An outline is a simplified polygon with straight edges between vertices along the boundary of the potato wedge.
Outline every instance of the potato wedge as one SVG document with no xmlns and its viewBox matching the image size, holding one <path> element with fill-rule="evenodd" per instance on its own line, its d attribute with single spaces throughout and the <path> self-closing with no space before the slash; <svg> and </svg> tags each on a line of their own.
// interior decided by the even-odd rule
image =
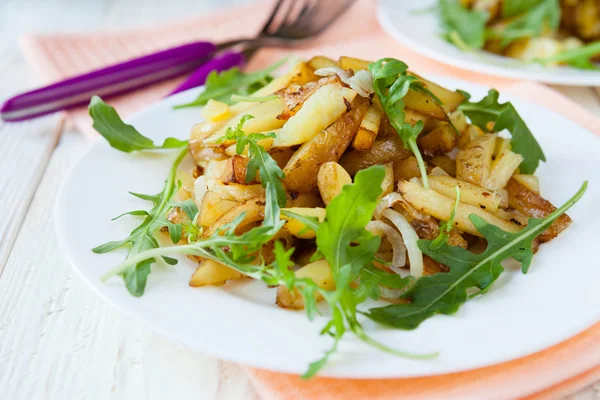
<svg viewBox="0 0 600 400">
<path fill-rule="evenodd" d="M 530 217 L 537 218 L 544 218 L 556 210 L 556 207 L 536 193 L 514 179 L 510 179 L 506 186 L 509 196 L 509 206 Z M 543 233 L 537 237 L 543 243 L 551 240 L 570 225 L 572 221 L 568 214 L 563 214 L 553 222 L 551 226 Z"/>
<path fill-rule="evenodd" d="M 456 91 L 452 91 L 447 89 L 428 80 L 416 74 L 409 72 L 409 75 L 417 76 L 424 87 L 441 101 L 443 110 L 447 113 L 455 111 L 461 103 L 465 100 L 464 96 L 460 93 Z"/>
<path fill-rule="evenodd" d="M 378 100 L 374 98 L 365 115 L 356 134 L 352 143 L 352 147 L 357 150 L 366 150 L 370 149 L 377 136 L 384 112 Z"/>
<path fill-rule="evenodd" d="M 484 131 L 475 125 L 468 125 L 464 130 L 460 131 L 460 135 L 457 144 L 458 149 L 463 149 L 473 140 L 484 135 Z"/>
<path fill-rule="evenodd" d="M 486 134 L 475 139 L 470 142 L 462 149 L 457 153 L 456 162 L 456 177 L 462 180 L 481 186 L 486 182 L 489 176 L 492 160 L 492 156 L 495 149 L 496 134 Z"/>
<path fill-rule="evenodd" d="M 381 185 L 382 189 L 382 192 L 378 199 L 382 198 L 386 195 L 394 191 L 394 185 L 395 181 L 394 176 L 394 165 L 392 161 L 383 165 L 385 169 L 385 173 L 384 178 Z"/>
<path fill-rule="evenodd" d="M 454 200 L 439 193 L 432 189 L 426 189 L 418 183 L 407 181 L 400 181 L 398 184 L 399 191 L 405 199 L 419 211 L 423 212 L 430 215 L 439 220 L 448 220 L 454 207 Z M 454 222 L 455 226 L 463 231 L 477 236 L 482 237 L 481 233 L 477 230 L 470 220 L 468 215 L 475 214 L 482 218 L 487 222 L 509 232 L 518 232 L 521 228 L 516 224 L 502 219 L 475 206 L 461 202 L 458 206 Z"/>
<path fill-rule="evenodd" d="M 496 158 L 492 163 L 491 170 L 489 178 L 481 185 L 491 190 L 497 191 L 505 187 L 508 181 L 524 159 L 522 155 L 514 153 L 511 150 L 505 149 L 498 158 Z"/>
<path fill-rule="evenodd" d="M 409 179 L 420 177 L 421 175 L 417 160 L 413 155 L 405 159 L 395 161 L 393 165 L 394 171 L 394 181 L 405 180 L 411 180 Z"/>
<path fill-rule="evenodd" d="M 455 110 L 449 114 L 449 118 L 450 122 L 454 125 L 459 134 L 465 130 L 468 126 L 468 123 L 465 114 L 460 110 Z"/>
<path fill-rule="evenodd" d="M 431 164 L 442 169 L 450 176 L 455 177 L 456 175 L 456 162 L 447 156 L 445 155 L 435 155 L 430 161 Z"/>
<path fill-rule="evenodd" d="M 390 162 L 394 162 L 405 159 L 413 154 L 408 150 L 406 150 L 398 134 L 393 134 L 389 138 L 381 139 L 377 139 L 369 150 L 358 151 L 358 150 L 351 151 L 345 154 L 340 158 L 339 163 L 352 177 L 360 170 L 374 165 L 383 164 Z"/>
<path fill-rule="evenodd" d="M 311 139 L 321 132 L 335 121 L 344 113 L 348 111 L 349 105 L 357 95 L 355 91 L 337 84 L 329 84 L 320 88 L 306 100 L 298 112 L 287 121 L 273 142 L 273 146 L 291 146 L 303 143 Z"/>
<path fill-rule="evenodd" d="M 426 156 L 433 156 L 450 152 L 455 146 L 458 137 L 453 127 L 448 122 L 444 122 L 439 124 L 436 128 L 424 134 L 422 134 L 418 137 L 417 142 L 419 147 Z"/>
<path fill-rule="evenodd" d="M 201 109 L 201 116 L 207 120 L 216 122 L 229 119 L 232 115 L 229 109 L 229 105 L 225 103 L 213 99 L 209 99 L 205 106 Z"/>
<path fill-rule="evenodd" d="M 222 199 L 240 202 L 247 200 L 251 198 L 264 195 L 265 191 L 261 184 L 250 184 L 250 185 L 234 183 L 228 183 L 215 180 L 207 180 L 208 191 L 217 193 Z"/>
<path fill-rule="evenodd" d="M 282 90 L 277 93 L 284 103 L 284 112 L 277 117 L 278 119 L 287 120 L 294 116 L 302 107 L 309 98 L 322 87 L 331 84 L 342 84 L 338 76 L 329 76 L 320 79 L 315 82 L 309 82 L 303 85 L 293 84 Z"/>
<path fill-rule="evenodd" d="M 200 264 L 192 275 L 190 279 L 189 285 L 193 287 L 200 287 L 209 285 L 218 286 L 225 284 L 229 280 L 244 278 L 243 274 L 222 264 L 212 260 L 206 259 Z"/>
<path fill-rule="evenodd" d="M 288 190 L 305 193 L 317 188 L 317 174 L 322 164 L 329 161 L 337 161 L 351 142 L 368 107 L 368 100 L 357 95 L 351 106 L 350 111 L 341 115 L 335 122 L 300 147 L 289 161 L 283 170 L 286 176 L 284 183 Z"/>
<path fill-rule="evenodd" d="M 201 208 L 199 208 L 199 224 L 202 226 L 207 227 L 212 225 L 223 215 L 230 210 L 238 206 L 239 202 L 232 200 L 223 199 L 219 194 L 215 192 L 207 191 L 202 198 Z"/>
<path fill-rule="evenodd" d="M 203 173 L 207 178 L 219 180 L 223 182 L 245 183 L 246 172 L 249 159 L 246 157 L 237 155 L 223 160 L 214 160 L 207 163 Z"/>
<path fill-rule="evenodd" d="M 281 218 L 287 221 L 283 228 L 286 231 L 297 238 L 306 239 L 312 239 L 316 237 L 316 232 L 309 228 L 302 222 L 286 215 L 282 213 Z M 325 209 L 318 207 L 313 208 L 297 207 L 291 208 L 283 208 L 282 211 L 286 210 L 302 216 L 309 217 L 318 218 L 319 222 L 323 222 L 325 215 Z"/>
<path fill-rule="evenodd" d="M 323 56 L 316 56 L 312 58 L 306 63 L 314 70 L 317 70 L 322 68 L 331 67 L 335 67 L 339 66 L 337 62 L 327 57 Z"/>
<path fill-rule="evenodd" d="M 332 199 L 341 193 L 343 186 L 352 183 L 352 179 L 348 173 L 336 162 L 332 161 L 323 164 L 320 168 L 317 177 L 317 185 L 322 198 L 325 204 L 328 205 Z"/>
<path fill-rule="evenodd" d="M 320 288 L 327 290 L 335 290 L 335 281 L 334 279 L 327 261 L 323 260 L 320 260 L 306 265 L 295 272 L 296 278 L 304 278 L 313 280 Z M 301 294 L 296 291 L 290 291 L 284 286 L 280 286 L 278 289 L 276 299 L 276 304 L 282 308 L 295 309 L 300 309 L 304 308 L 304 301 Z M 317 300 L 321 300 L 321 296 L 317 294 Z"/>
<path fill-rule="evenodd" d="M 511 177 L 522 185 L 537 194 L 540 194 L 540 185 L 538 177 L 534 175 L 520 174 L 516 174 Z"/>
<path fill-rule="evenodd" d="M 455 200 L 456 196 L 455 187 L 458 186 L 460 190 L 460 201 L 480 208 L 489 211 L 496 211 L 499 207 L 502 199 L 501 195 L 495 192 L 473 184 L 448 176 L 429 176 L 429 182 L 430 188 L 441 194 Z"/>
<path fill-rule="evenodd" d="M 338 62 L 340 67 L 346 70 L 350 69 L 356 72 L 357 71 L 365 69 L 368 69 L 368 65 L 372 63 L 371 61 L 350 57 L 345 56 L 341 56 Z"/>
</svg>

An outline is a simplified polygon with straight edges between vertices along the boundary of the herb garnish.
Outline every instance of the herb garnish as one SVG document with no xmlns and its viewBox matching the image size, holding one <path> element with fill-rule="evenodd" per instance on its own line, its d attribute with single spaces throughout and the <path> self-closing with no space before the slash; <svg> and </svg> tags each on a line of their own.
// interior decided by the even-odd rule
<svg viewBox="0 0 600 400">
<path fill-rule="evenodd" d="M 488 123 L 493 123 L 493 131 L 498 132 L 507 129 L 512 135 L 511 143 L 512 149 L 515 153 L 522 155 L 524 159 L 520 166 L 521 173 L 526 174 L 533 174 L 537 168 L 540 161 L 546 161 L 545 155 L 537 141 L 519 114 L 510 102 L 504 103 L 498 103 L 499 94 L 497 90 L 491 89 L 486 97 L 477 103 L 469 102 L 470 96 L 467 92 L 461 91 L 466 99 L 464 103 L 459 106 L 459 109 L 476 125 L 485 131 L 489 131 L 489 127 Z"/>
<path fill-rule="evenodd" d="M 177 148 L 187 145 L 187 141 L 182 141 L 175 138 L 167 138 L 161 146 L 155 145 L 152 140 L 142 135 L 132 126 L 124 123 L 114 108 L 108 105 L 98 96 L 92 96 L 88 109 L 93 121 L 93 128 L 105 138 L 113 148 L 127 153 L 138 150 L 161 149 Z"/>
<path fill-rule="evenodd" d="M 264 86 L 272 80 L 271 74 L 277 69 L 284 64 L 286 60 L 284 59 L 264 69 L 250 73 L 244 73 L 237 66 L 221 72 L 213 71 L 208 75 L 205 84 L 205 90 L 191 103 L 175 106 L 175 109 L 205 105 L 211 99 L 220 101 L 228 104 L 232 104 L 231 95 L 248 95 L 253 93 Z"/>
<path fill-rule="evenodd" d="M 439 10 L 444 32 L 444 38 L 452 43 L 461 42 L 461 47 L 465 47 L 473 49 L 479 49 L 483 47 L 485 43 L 485 27 L 488 17 L 487 13 L 479 11 L 466 9 L 459 1 L 453 0 L 440 0 L 439 5 Z"/>
<path fill-rule="evenodd" d="M 433 240 L 429 246 L 430 250 L 435 251 L 442 247 L 443 244 L 447 243 L 449 236 L 450 231 L 453 229 L 454 221 L 460 201 L 461 196 L 459 187 L 456 185 L 455 190 L 456 195 L 454 207 L 452 211 L 448 220 L 440 223 L 438 236 Z"/>
<path fill-rule="evenodd" d="M 403 294 L 402 298 L 410 299 L 410 303 L 389 305 L 384 307 L 370 309 L 366 315 L 376 321 L 402 329 L 415 329 L 421 322 L 438 313 L 449 315 L 455 313 L 469 297 L 468 289 L 479 289 L 479 293 L 485 293 L 504 270 L 500 263 L 511 256 L 521 263 L 523 273 L 527 273 L 533 254 L 533 242 L 536 237 L 547 229 L 559 216 L 563 214 L 582 197 L 587 188 L 587 180 L 575 195 L 559 208 L 544 219 L 530 218 L 527 226 L 517 233 L 506 232 L 475 215 L 470 215 L 470 219 L 477 229 L 487 239 L 487 248 L 482 254 L 474 254 L 458 246 L 451 246 L 446 243 L 436 250 L 430 248 L 432 241 L 426 240 L 419 240 L 418 244 L 421 251 L 437 261 L 449 267 L 450 271 L 419 278 L 414 285 Z"/>
<path fill-rule="evenodd" d="M 398 133 L 405 147 L 412 151 L 418 163 L 421 174 L 423 185 L 428 189 L 428 182 L 427 173 L 423 158 L 417 145 L 417 138 L 423 129 L 424 125 L 422 119 L 413 125 L 409 123 L 405 122 L 404 104 L 402 98 L 407 94 L 410 89 L 429 95 L 433 100 L 439 102 L 422 84 L 417 77 L 408 74 L 408 66 L 404 62 L 391 58 L 382 58 L 369 65 L 369 69 L 373 76 L 374 86 L 374 90 L 378 97 L 388 117 L 390 123 Z"/>
</svg>

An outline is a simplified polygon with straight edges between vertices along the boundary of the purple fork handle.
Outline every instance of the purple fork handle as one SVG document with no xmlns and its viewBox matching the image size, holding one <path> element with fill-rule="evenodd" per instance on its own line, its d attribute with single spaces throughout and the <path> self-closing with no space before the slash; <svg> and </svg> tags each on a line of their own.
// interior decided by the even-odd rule
<svg viewBox="0 0 600 400">
<path fill-rule="evenodd" d="M 245 61 L 241 53 L 229 52 L 216 57 L 209 62 L 201 66 L 195 71 L 182 83 L 169 94 L 171 95 L 205 84 L 206 79 L 213 70 L 220 71 L 237 66 L 241 67 Z"/>
<path fill-rule="evenodd" d="M 241 54 L 237 57 L 231 53 L 217 59 L 213 62 L 211 58 L 216 50 L 216 46 L 208 42 L 195 42 L 131 60 L 62 81 L 52 85 L 16 96 L 6 101 L 0 110 L 0 115 L 4 121 L 20 121 L 36 117 L 87 103 L 92 95 L 107 96 L 122 93 L 183 74 L 203 64 L 202 75 L 198 70 L 195 80 L 198 84 L 202 84 L 201 76 L 205 76 L 213 69 L 223 70 L 241 64 Z"/>
</svg>

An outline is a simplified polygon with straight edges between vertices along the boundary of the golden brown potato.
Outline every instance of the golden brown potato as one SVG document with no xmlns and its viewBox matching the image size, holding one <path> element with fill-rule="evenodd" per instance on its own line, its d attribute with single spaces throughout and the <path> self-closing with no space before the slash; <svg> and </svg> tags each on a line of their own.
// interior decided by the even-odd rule
<svg viewBox="0 0 600 400">
<path fill-rule="evenodd" d="M 367 150 L 371 148 L 378 134 L 382 118 L 384 116 L 384 112 L 378 100 L 374 98 L 365 115 L 356 134 L 352 143 L 352 147 L 357 150 Z"/>
<path fill-rule="evenodd" d="M 317 177 L 317 185 L 322 198 L 325 204 L 328 205 L 332 199 L 341 193 L 343 186 L 352 183 L 352 179 L 348 173 L 336 162 L 332 161 L 323 164 L 320 168 Z"/>
<path fill-rule="evenodd" d="M 197 268 L 190 279 L 189 285 L 193 287 L 199 287 L 209 285 L 219 286 L 224 284 L 229 280 L 244 278 L 243 274 L 220 263 L 210 260 L 204 260 Z"/>
<path fill-rule="evenodd" d="M 445 155 L 435 155 L 430 161 L 431 164 L 442 169 L 444 171 L 450 176 L 455 177 L 456 175 L 456 162 L 447 156 Z"/>
<path fill-rule="evenodd" d="M 493 153 L 495 148 L 496 134 L 486 134 L 471 141 L 462 149 L 458 153 L 456 157 L 456 177 L 462 180 L 481 186 L 486 182 L 489 176 Z"/>
<path fill-rule="evenodd" d="M 458 186 L 460 190 L 460 201 L 480 208 L 489 211 L 496 211 L 500 205 L 502 198 L 500 194 L 476 185 L 448 176 L 429 176 L 429 182 L 430 188 L 443 195 L 455 199 L 456 197 L 455 188 Z"/>
<path fill-rule="evenodd" d="M 450 152 L 455 146 L 458 137 L 453 127 L 449 123 L 444 122 L 434 129 L 418 137 L 417 142 L 419 147 L 426 156 L 433 156 Z"/>
<path fill-rule="evenodd" d="M 460 149 L 464 149 L 468 143 L 477 138 L 484 135 L 484 131 L 475 125 L 468 125 L 464 130 L 460 131 L 459 140 L 458 138 L 457 147 Z"/>
<path fill-rule="evenodd" d="M 523 156 L 515 153 L 510 150 L 505 149 L 498 158 L 497 158 L 492 162 L 490 174 L 486 181 L 482 185 L 491 190 L 498 191 L 505 187 L 508 181 L 515 172 L 523 160 Z"/>
<path fill-rule="evenodd" d="M 381 199 L 386 195 L 394 191 L 394 185 L 395 181 L 394 176 L 394 165 L 392 161 L 383 165 L 385 169 L 385 173 L 384 178 L 381 185 L 382 189 L 382 194 L 378 197 Z"/>
<path fill-rule="evenodd" d="M 379 139 L 374 142 L 371 149 L 362 151 L 354 150 L 343 155 L 338 163 L 353 177 L 359 170 L 367 168 L 373 165 L 379 165 L 406 159 L 413 154 L 408 150 L 406 150 L 399 136 L 395 134 L 385 139 Z"/>
<path fill-rule="evenodd" d="M 372 63 L 371 61 L 364 60 L 356 58 L 344 56 L 339 57 L 339 63 L 340 67 L 346 70 L 350 70 L 357 71 L 365 69 L 368 69 L 368 65 Z"/>
<path fill-rule="evenodd" d="M 429 95 L 410 89 L 403 99 L 406 108 L 411 109 L 418 112 L 432 117 L 438 120 L 447 121 L 448 119 L 446 112 L 442 106 L 436 102 Z"/>
<path fill-rule="evenodd" d="M 449 220 L 455 201 L 450 198 L 440 194 L 432 189 L 427 189 L 417 183 L 408 181 L 400 181 L 397 188 L 404 198 L 419 211 L 430 215 L 439 220 Z M 472 214 L 477 215 L 489 223 L 495 225 L 504 230 L 510 232 L 517 232 L 521 229 L 519 225 L 504 220 L 475 206 L 460 202 L 458 206 L 454 222 L 455 226 L 465 232 L 481 237 L 481 233 L 479 233 L 468 217 Z"/>
<path fill-rule="evenodd" d="M 506 186 L 509 196 L 509 206 L 517 210 L 530 217 L 537 218 L 544 218 L 556 210 L 556 207 L 552 205 L 549 201 L 543 198 L 538 194 L 524 186 L 514 179 L 510 179 Z M 543 233 L 537 237 L 543 243 L 551 240 L 570 225 L 572 221 L 567 214 L 563 214 Z"/>
<path fill-rule="evenodd" d="M 335 290 L 335 281 L 334 279 L 327 261 L 323 260 L 320 260 L 306 265 L 295 272 L 296 277 L 310 279 L 316 283 L 320 288 L 328 290 Z M 304 308 L 304 302 L 301 294 L 296 291 L 291 292 L 284 286 L 280 286 L 278 289 L 276 299 L 276 304 L 282 308 L 295 309 L 300 309 Z M 317 294 L 317 301 L 323 298 Z"/>
<path fill-rule="evenodd" d="M 511 177 L 519 183 L 535 193 L 540 195 L 540 187 L 539 178 L 534 175 L 520 174 L 516 174 Z"/>
<path fill-rule="evenodd" d="M 307 100 L 313 94 L 322 87 L 326 85 L 341 82 L 337 76 L 330 76 L 322 78 L 315 82 L 309 82 L 303 85 L 293 84 L 283 89 L 277 93 L 284 103 L 284 112 L 277 117 L 279 119 L 287 120 L 296 114 Z"/>
<path fill-rule="evenodd" d="M 307 63 L 313 70 L 317 70 L 322 68 L 331 67 L 337 67 L 339 66 L 337 62 L 327 57 L 323 56 L 314 56 L 314 57 L 310 59 Z"/>
<path fill-rule="evenodd" d="M 285 230 L 295 237 L 302 239 L 312 239 L 316 237 L 316 232 L 309 228 L 302 222 L 286 215 L 282 213 L 281 218 L 287 221 L 283 228 Z M 323 222 L 325 215 L 325 209 L 318 207 L 313 208 L 299 207 L 293 207 L 291 208 L 284 208 L 282 211 L 286 210 L 302 216 L 318 218 L 319 222 Z"/>
<path fill-rule="evenodd" d="M 223 215 L 228 211 L 238 206 L 239 202 L 232 200 L 223 199 L 218 193 L 209 191 L 208 190 L 203 197 L 200 210 L 199 211 L 200 215 L 199 222 L 201 226 L 207 227 L 212 225 Z"/>
<path fill-rule="evenodd" d="M 283 170 L 286 176 L 284 182 L 288 190 L 305 193 L 311 191 L 317 187 L 317 176 L 319 169 L 325 162 L 338 160 L 351 142 L 368 107 L 368 99 L 357 96 L 351 105 L 350 111 L 343 114 L 331 125 L 301 146 L 292 157 Z"/>
<path fill-rule="evenodd" d="M 395 161 L 393 166 L 394 168 L 394 181 L 405 180 L 411 180 L 409 179 L 420 177 L 421 175 L 417 160 L 413 155 L 405 159 L 396 161 Z"/>
<path fill-rule="evenodd" d="M 458 107 L 465 99 L 461 93 L 454 91 L 449 90 L 426 79 L 418 75 L 413 73 L 408 74 L 418 77 L 423 86 L 439 99 L 441 101 L 443 110 L 447 113 L 455 111 Z"/>
</svg>

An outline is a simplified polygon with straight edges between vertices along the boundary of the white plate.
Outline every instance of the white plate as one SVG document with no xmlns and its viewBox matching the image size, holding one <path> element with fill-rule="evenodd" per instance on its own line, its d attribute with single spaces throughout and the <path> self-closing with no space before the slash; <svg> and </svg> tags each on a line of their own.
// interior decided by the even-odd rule
<svg viewBox="0 0 600 400">
<path fill-rule="evenodd" d="M 388 345 L 413 352 L 440 351 L 440 357 L 432 361 L 413 361 L 384 354 L 348 336 L 343 342 L 339 353 L 322 374 L 337 377 L 371 378 L 422 376 L 460 371 L 506 361 L 532 353 L 567 339 L 598 321 L 600 317 L 600 269 L 597 247 L 599 219 L 596 205 L 600 199 L 600 182 L 595 161 L 600 150 L 599 139 L 577 125 L 534 104 L 506 95 L 502 99 L 513 101 L 545 150 L 549 162 L 539 168 L 543 194 L 555 204 L 561 204 L 577 190 L 585 178 L 590 180 L 588 193 L 569 213 L 574 219 L 573 226 L 548 245 L 543 245 L 535 257 L 529 274 L 524 276 L 514 269 L 507 271 L 486 295 L 467 302 L 456 315 L 432 317 L 414 331 L 391 330 L 365 320 L 367 332 Z M 133 216 L 111 222 L 111 218 L 125 211 L 148 207 L 147 203 L 131 196 L 126 192 L 158 193 L 161 189 L 174 153 L 127 155 L 110 148 L 103 138 L 95 141 L 67 175 L 59 191 L 55 213 L 59 242 L 74 268 L 97 293 L 125 313 L 145 323 L 152 329 L 197 350 L 228 360 L 276 371 L 303 373 L 310 362 L 320 357 L 330 340 L 317 335 L 325 319 L 309 323 L 304 313 L 284 310 L 274 305 L 274 292 L 255 282 L 232 285 L 231 289 L 209 287 L 193 289 L 187 285 L 195 264 L 183 257 L 176 267 L 154 265 L 144 297 L 136 298 L 129 295 L 120 277 L 103 284 L 98 279 L 101 274 L 124 259 L 125 249 L 102 255 L 93 254 L 90 249 L 102 243 L 125 237 L 139 221 Z M 186 138 L 192 125 L 200 120 L 199 109 L 173 110 L 170 106 L 194 99 L 197 89 L 165 100 L 129 119 L 144 134 L 159 141 L 168 136 Z M 461 81 L 433 77 L 435 81 L 450 88 L 460 88 L 470 91 L 477 100 L 486 94 L 486 88 Z"/>
<path fill-rule="evenodd" d="M 441 36 L 441 30 L 439 20 L 436 12 L 421 12 L 437 4 L 438 0 L 409 1 L 405 0 L 380 0 L 377 13 L 380 24 L 387 33 L 413 50 L 437 61 L 468 70 L 480 73 L 516 79 L 537 81 L 554 84 L 584 86 L 600 86 L 600 71 L 583 70 L 570 67 L 545 67 L 482 51 L 474 52 L 468 52 L 462 51 L 445 41 Z"/>
</svg>

